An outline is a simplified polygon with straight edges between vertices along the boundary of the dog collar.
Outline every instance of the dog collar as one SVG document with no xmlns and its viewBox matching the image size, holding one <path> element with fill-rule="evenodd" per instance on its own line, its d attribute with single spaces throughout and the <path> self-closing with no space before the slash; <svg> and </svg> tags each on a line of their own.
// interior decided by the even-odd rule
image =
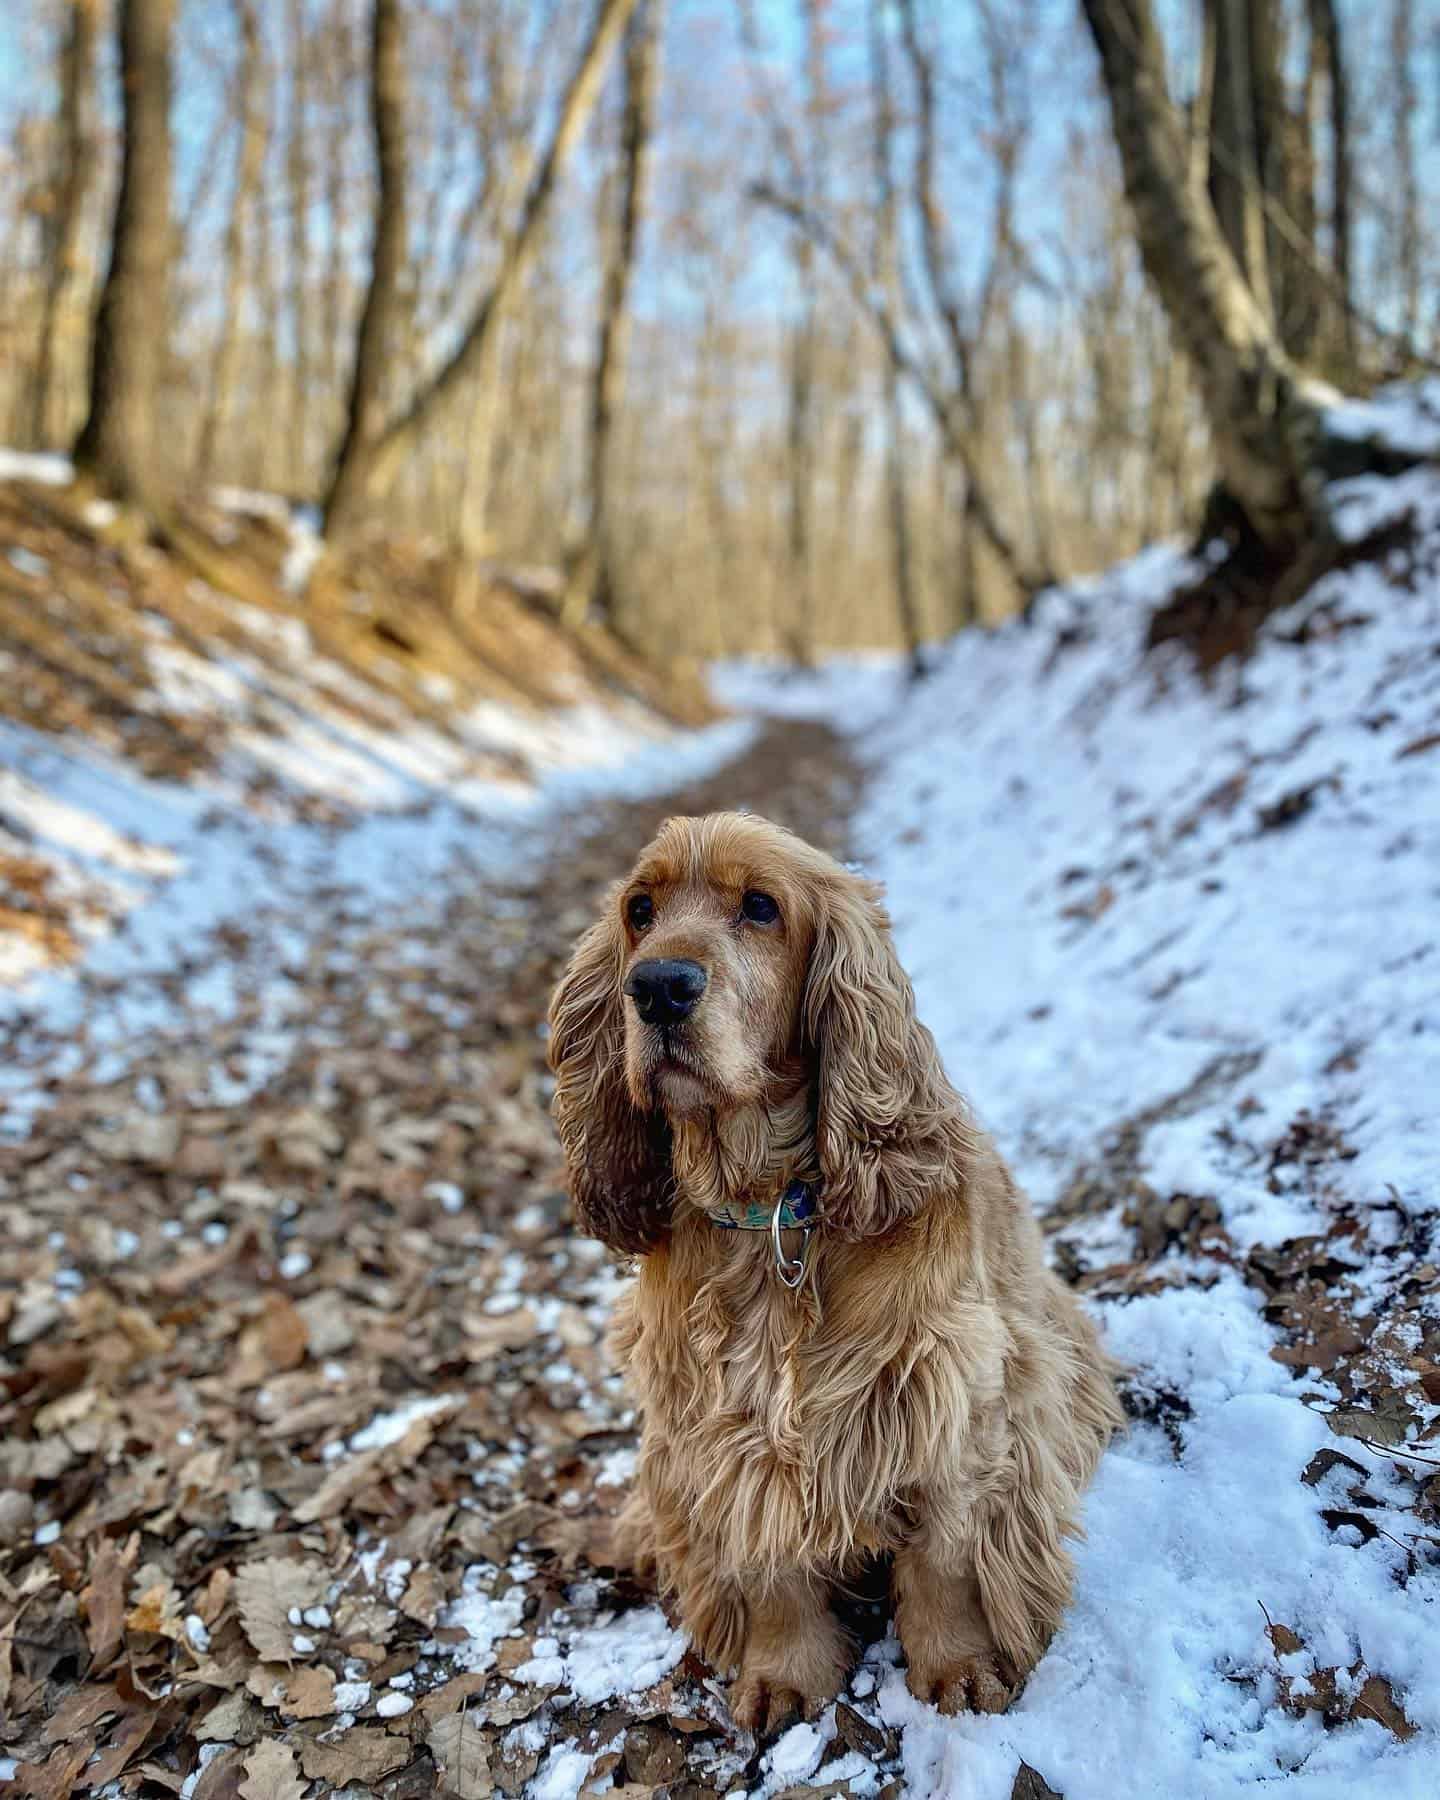
<svg viewBox="0 0 1440 1800">
<path fill-rule="evenodd" d="M 777 1277 L 788 1289 L 797 1290 L 806 1278 L 810 1235 L 816 1224 L 817 1199 L 812 1184 L 796 1179 L 788 1184 L 778 1202 L 771 1208 L 757 1202 L 748 1202 L 742 1207 L 728 1205 L 710 1213 L 711 1222 L 726 1230 L 768 1230 L 771 1235 Z M 799 1230 L 802 1234 L 799 1257 L 792 1259 L 786 1255 L 782 1240 L 783 1230 Z"/>
<path fill-rule="evenodd" d="M 775 1207 L 754 1200 L 741 1205 L 727 1205 L 708 1214 L 712 1222 L 723 1229 L 762 1230 L 769 1231 L 775 1228 L 777 1217 L 779 1230 L 808 1229 L 813 1227 L 817 1204 L 814 1188 L 809 1184 L 797 1179 L 789 1183 Z"/>
</svg>

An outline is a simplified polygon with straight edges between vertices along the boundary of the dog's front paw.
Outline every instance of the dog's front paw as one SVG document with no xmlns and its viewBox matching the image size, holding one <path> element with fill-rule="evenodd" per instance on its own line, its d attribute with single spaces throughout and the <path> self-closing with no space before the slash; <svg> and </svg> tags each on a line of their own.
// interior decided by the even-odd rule
<svg viewBox="0 0 1440 1800">
<path fill-rule="evenodd" d="M 910 1690 L 918 1699 L 934 1705 L 942 1714 L 955 1715 L 969 1711 L 996 1714 L 1006 1711 L 1019 1688 L 1014 1672 L 1002 1658 L 990 1652 L 980 1652 L 939 1664 L 912 1664 L 906 1674 Z"/>
<path fill-rule="evenodd" d="M 813 1719 L 834 1695 L 806 1695 L 782 1681 L 743 1673 L 732 1685 L 729 1697 L 731 1715 L 737 1726 L 761 1736 L 771 1736 L 802 1716 Z"/>
</svg>

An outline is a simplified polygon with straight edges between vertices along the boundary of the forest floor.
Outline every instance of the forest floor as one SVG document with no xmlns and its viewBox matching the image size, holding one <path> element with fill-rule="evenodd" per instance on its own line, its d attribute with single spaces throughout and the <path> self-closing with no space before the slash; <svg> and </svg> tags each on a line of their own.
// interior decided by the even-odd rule
<svg viewBox="0 0 1440 1800">
<path fill-rule="evenodd" d="M 952 1796 L 986 1800 L 1240 1794 L 1282 1778 L 1297 1796 L 1433 1795 L 1440 1777 L 1440 1198 L 1433 1168 L 1440 1051 L 1440 476 L 1426 470 L 1338 495 L 1352 554 L 1338 573 L 1264 628 L 1252 655 L 1200 679 L 1178 649 L 1142 656 L 1148 612 L 1198 571 L 1168 550 L 1047 599 L 1033 626 L 958 641 L 911 692 L 888 669 L 842 665 L 796 681 L 722 671 L 722 693 L 764 717 L 665 739 L 637 730 L 628 763 L 533 810 L 468 811 L 411 760 L 388 824 L 299 799 L 290 761 L 258 795 L 232 745 L 187 779 L 168 763 L 128 783 L 122 728 L 102 759 L 37 718 L 0 727 L 0 826 L 64 887 L 94 874 L 96 841 L 130 883 L 123 907 L 0 1004 L 0 1772 L 18 1794 L 315 1800 L 320 1796 Z M 1055 1257 L 1125 1361 L 1130 1433 L 1109 1452 L 1088 1502 L 1073 1611 L 1009 1716 L 944 1720 L 909 1697 L 882 1605 L 855 1608 L 862 1655 L 842 1701 L 766 1744 L 734 1731 L 717 1681 L 647 1591 L 608 1561 L 609 1529 L 634 1463 L 634 1421 L 600 1340 L 624 1271 L 570 1226 L 548 1114 L 542 1019 L 553 980 L 600 896 L 666 812 L 751 804 L 884 877 L 923 1015 L 1040 1209 Z M 20 578 L 73 551 L 24 539 Z M 378 769 L 382 735 L 346 740 Z"/>
</svg>

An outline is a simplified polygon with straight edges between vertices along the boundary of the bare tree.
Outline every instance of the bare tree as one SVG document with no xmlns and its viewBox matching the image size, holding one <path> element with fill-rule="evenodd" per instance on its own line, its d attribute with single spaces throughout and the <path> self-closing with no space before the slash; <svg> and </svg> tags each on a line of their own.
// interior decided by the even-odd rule
<svg viewBox="0 0 1440 1800">
<path fill-rule="evenodd" d="M 367 500 L 387 488 L 425 429 L 484 364 L 505 305 L 522 282 L 540 246 L 542 230 L 562 173 L 594 107 L 607 62 L 634 10 L 637 0 L 601 0 L 517 221 L 506 234 L 493 281 L 469 317 L 452 352 L 398 413 L 387 415 L 382 390 L 381 349 L 396 310 L 403 260 L 404 232 L 393 213 L 404 197 L 403 146 L 390 137 L 403 107 L 403 70 L 396 61 L 393 72 L 372 77 L 372 108 L 381 164 L 381 185 L 374 264 L 356 360 L 347 428 L 336 460 L 324 510 L 326 537 L 339 538 L 354 526 Z M 375 0 L 376 13 L 396 14 L 390 29 L 398 35 L 398 0 Z M 391 172 L 386 176 L 382 131 L 393 146 Z M 379 61 L 380 27 L 377 22 L 375 49 Z"/>
<path fill-rule="evenodd" d="M 370 277 L 358 332 L 346 424 L 324 513 L 327 535 L 355 521 L 363 501 L 373 456 L 385 426 L 389 356 L 401 317 L 407 242 L 404 23 L 401 0 L 373 0 L 370 72 L 370 103 L 378 176 L 378 191 Z"/>
<path fill-rule="evenodd" d="M 1330 138 L 1331 192 L 1330 220 L 1332 265 L 1334 270 L 1338 336 L 1342 362 L 1347 371 L 1353 371 L 1355 359 L 1354 318 L 1355 300 L 1352 267 L 1352 157 L 1347 66 L 1336 0 L 1307 0 L 1313 65 L 1327 85 Z"/>
<path fill-rule="evenodd" d="M 572 621 L 592 611 L 613 620 L 615 591 L 614 511 L 610 480 L 615 414 L 624 376 L 629 325 L 628 302 L 644 211 L 647 170 L 654 124 L 663 0 L 641 0 L 627 29 L 621 122 L 620 194 L 617 215 L 606 233 L 595 360 L 590 387 L 587 453 L 588 504 L 580 557 L 569 584 L 565 610 Z"/>
<path fill-rule="evenodd" d="M 95 327 L 89 413 L 73 451 L 76 464 L 121 498 L 143 500 L 162 491 L 165 475 L 157 459 L 157 407 L 167 352 L 172 245 L 170 108 L 173 0 L 119 0 L 118 27 L 124 122 L 121 174 L 107 271 Z"/>
<path fill-rule="evenodd" d="M 1209 192 L 1217 223 L 1257 306 L 1273 321 L 1276 315 L 1271 286 L 1260 141 L 1260 106 L 1256 64 L 1260 22 L 1270 0 L 1206 0 L 1213 28 L 1214 74 L 1211 96 Z"/>
<path fill-rule="evenodd" d="M 304 0 L 289 0 L 287 20 L 287 59 L 289 67 L 290 97 L 286 146 L 286 173 L 290 237 L 289 274 L 293 366 L 291 372 L 288 441 L 287 484 L 293 493 L 305 486 L 308 472 L 309 421 L 313 402 L 311 361 L 311 312 L 308 303 L 310 263 L 310 164 L 308 140 L 311 60 L 310 39 L 306 26 Z"/>
<path fill-rule="evenodd" d="M 1144 266 L 1197 371 L 1217 457 L 1226 486 L 1260 541 L 1276 553 L 1292 553 L 1324 527 L 1324 506 L 1316 458 L 1323 422 L 1316 398 L 1284 352 L 1266 307 L 1248 285 L 1211 206 L 1187 178 L 1187 142 L 1179 113 L 1169 96 L 1162 45 L 1149 0 L 1083 0 L 1083 9 L 1100 57 L 1112 124 Z"/>
<path fill-rule="evenodd" d="M 254 211 L 265 160 L 266 134 L 261 94 L 264 65 L 259 18 L 254 0 L 233 0 L 241 48 L 236 81 L 235 109 L 239 130 L 237 159 L 224 247 L 225 277 L 220 334 L 210 383 L 208 401 L 195 458 L 195 477 L 206 482 L 213 472 L 218 440 L 229 424 L 239 362 L 246 265 L 247 227 Z"/>
<path fill-rule="evenodd" d="M 1416 344 L 1420 310 L 1421 275 L 1419 186 L 1414 137 L 1417 103 L 1414 69 L 1415 44 L 1412 0 L 1392 0 L 1390 47 L 1390 76 L 1393 170 L 1395 187 L 1392 261 L 1396 273 L 1402 334 L 1408 345 Z"/>
<path fill-rule="evenodd" d="M 99 20 L 99 0 L 68 0 L 68 23 L 61 56 L 58 176 L 43 305 L 41 333 L 32 402 L 31 435 L 36 444 L 52 443 L 57 432 L 55 400 L 63 329 L 80 260 L 85 211 L 98 169 L 95 123 L 95 67 Z"/>
<path fill-rule="evenodd" d="M 907 489 L 900 374 L 892 357 L 884 358 L 885 442 L 885 485 L 895 599 L 902 641 L 908 652 L 912 677 L 919 678 L 925 672 Z M 895 110 L 883 0 L 870 0 L 869 41 L 874 108 L 873 151 L 878 275 L 889 309 L 897 312 L 900 305 L 898 211 L 894 165 Z"/>
</svg>

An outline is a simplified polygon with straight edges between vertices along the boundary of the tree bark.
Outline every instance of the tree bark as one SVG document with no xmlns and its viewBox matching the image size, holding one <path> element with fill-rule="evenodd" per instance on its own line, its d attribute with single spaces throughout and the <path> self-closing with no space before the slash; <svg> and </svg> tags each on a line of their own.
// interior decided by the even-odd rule
<svg viewBox="0 0 1440 1800">
<path fill-rule="evenodd" d="M 406 253 L 406 186 L 404 25 L 401 0 L 373 0 L 370 77 L 370 106 L 378 175 L 378 192 L 370 278 L 359 326 L 346 423 L 325 508 L 325 535 L 332 536 L 358 522 L 376 446 L 384 426 L 388 356 L 400 320 Z"/>
<path fill-rule="evenodd" d="M 290 236 L 289 277 L 293 342 L 288 432 L 289 450 L 286 485 L 294 496 L 308 489 L 308 425 L 314 400 L 310 359 L 311 309 L 308 302 L 311 267 L 309 219 L 310 201 L 310 164 L 308 140 L 311 60 L 303 0 L 289 0 L 288 29 L 288 57 L 290 65 L 290 100 L 286 158 Z"/>
<path fill-rule="evenodd" d="M 592 111 L 608 60 L 638 0 L 602 0 L 560 106 L 556 123 L 515 225 L 503 244 L 496 278 L 471 314 L 455 350 L 398 415 L 385 422 L 376 370 L 367 368 L 367 386 L 361 406 L 352 392 L 350 416 L 325 505 L 325 535 L 334 540 L 352 529 L 368 500 L 386 489 L 430 422 L 483 364 L 504 306 L 523 281 L 540 246 L 542 230 L 559 180 Z M 399 283 L 397 270 L 388 272 L 382 314 L 390 310 Z M 381 257 L 385 210 L 382 195 L 381 226 L 377 234 L 377 260 Z M 394 0 L 376 0 L 377 10 L 398 11 Z M 357 353 L 356 381 L 368 359 Z M 376 277 L 373 271 L 367 314 L 375 297 Z M 397 240 L 403 254 L 403 232 Z"/>
<path fill-rule="evenodd" d="M 1348 75 L 1336 0 L 1308 0 L 1312 43 L 1320 54 L 1327 83 L 1332 177 L 1331 196 L 1331 256 L 1338 293 L 1339 318 L 1337 331 L 1342 359 L 1347 372 L 1353 371 L 1355 362 L 1354 299 L 1352 272 L 1352 153 L 1350 137 Z"/>
<path fill-rule="evenodd" d="M 157 465 L 157 410 L 169 338 L 171 257 L 171 144 L 170 140 L 171 42 L 174 0 L 119 0 L 118 31 L 123 101 L 123 149 L 109 263 L 96 320 L 88 416 L 74 448 L 74 462 L 120 498 L 142 501 L 163 494 L 167 473 Z"/>
<path fill-rule="evenodd" d="M 1253 0 L 1207 0 L 1214 27 L 1215 66 L 1211 97 L 1209 191 L 1216 221 L 1257 305 L 1272 321 L 1275 315 L 1270 276 L 1260 157 L 1256 128 L 1256 84 L 1253 57 Z"/>
<path fill-rule="evenodd" d="M 94 76 L 99 25 L 99 0 L 69 0 L 69 25 L 62 50 L 58 156 L 60 166 L 56 207 L 43 305 L 41 334 L 32 407 L 31 433 L 34 443 L 44 446 L 56 440 L 59 430 L 55 419 L 60 349 L 71 289 L 78 269 L 86 206 L 98 167 L 95 122 Z"/>
<path fill-rule="evenodd" d="M 1209 203 L 1186 179 L 1186 147 L 1180 120 L 1166 89 L 1162 44 L 1148 0 L 1081 0 L 1100 60 L 1117 147 L 1145 270 L 1196 370 L 1223 479 L 1260 541 L 1277 553 L 1292 553 L 1324 523 L 1324 504 L 1314 459 L 1322 424 L 1318 406 L 1281 347 L 1267 312 L 1247 285 Z"/>
<path fill-rule="evenodd" d="M 1417 101 L 1414 74 L 1415 53 L 1412 0 L 1392 0 L 1390 89 L 1392 106 L 1393 177 L 1396 187 L 1394 222 L 1394 263 L 1398 285 L 1398 299 L 1402 333 L 1408 345 L 1414 345 L 1419 331 L 1421 282 L 1420 227 L 1420 202 L 1414 136 Z"/>
<path fill-rule="evenodd" d="M 908 656 L 912 680 L 922 677 L 925 669 L 910 527 L 910 511 L 906 480 L 900 376 L 893 359 L 884 358 L 885 456 L 885 488 L 893 584 L 901 639 Z M 876 118 L 873 136 L 877 262 L 888 309 L 899 310 L 898 211 L 893 162 L 895 111 L 882 0 L 871 0 L 869 15 L 869 43 Z"/>
<path fill-rule="evenodd" d="M 230 418 L 241 343 L 241 318 L 246 266 L 247 221 L 252 214 L 264 164 L 265 136 L 259 93 L 263 65 L 259 21 L 253 0 L 234 0 L 242 51 L 235 95 L 240 141 L 224 249 L 225 280 L 220 337 L 211 378 L 209 400 L 196 454 L 195 469 L 197 480 L 207 482 L 212 474 L 218 441 Z"/>
<path fill-rule="evenodd" d="M 644 212 L 648 163 L 654 124 L 663 0 L 640 0 L 627 30 L 621 134 L 621 187 L 617 217 L 610 231 L 602 279 L 595 366 L 591 375 L 587 457 L 587 512 L 580 563 L 571 582 L 565 610 L 573 620 L 593 611 L 607 620 L 614 613 L 615 585 L 614 524 L 611 496 L 612 441 L 617 404 L 623 384 L 629 334 L 628 302 Z"/>
</svg>

